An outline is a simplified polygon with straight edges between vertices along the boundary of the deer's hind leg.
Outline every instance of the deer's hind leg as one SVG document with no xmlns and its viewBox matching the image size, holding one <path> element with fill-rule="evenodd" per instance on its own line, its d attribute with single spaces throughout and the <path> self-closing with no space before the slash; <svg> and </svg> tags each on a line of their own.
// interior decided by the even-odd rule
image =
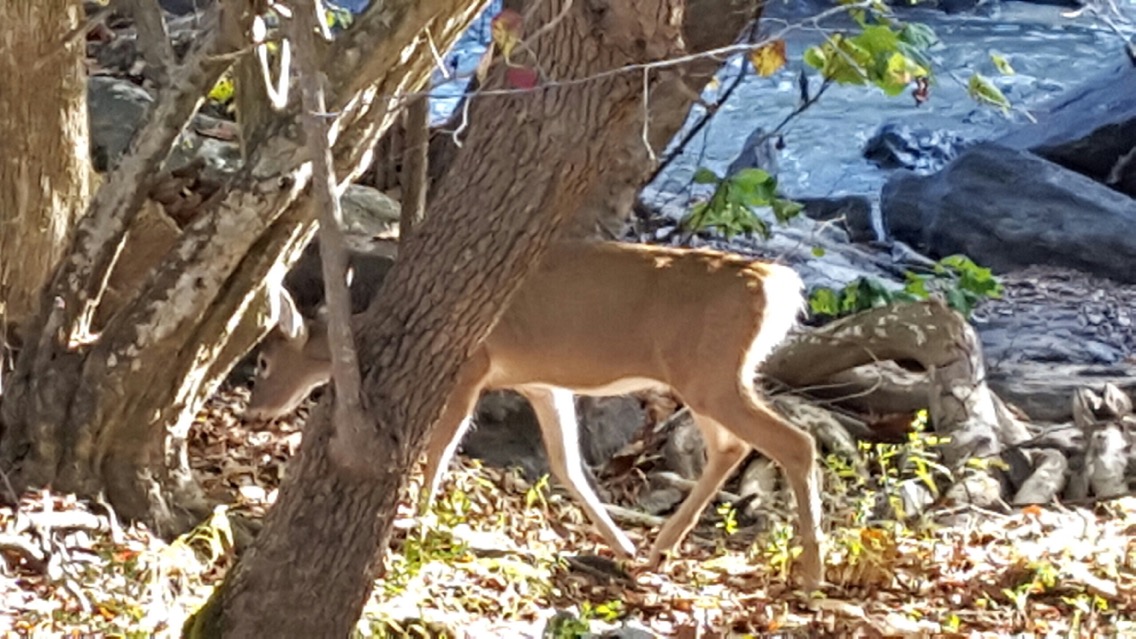
<svg viewBox="0 0 1136 639">
<path fill-rule="evenodd" d="M 741 462 L 751 450 L 749 446 L 714 420 L 692 410 L 693 418 L 703 437 L 707 458 L 702 474 L 693 488 L 677 510 L 667 519 L 653 545 L 648 560 L 648 566 L 657 567 L 666 553 L 674 549 L 687 535 L 697 522 L 703 511 Z"/>
<path fill-rule="evenodd" d="M 811 435 L 788 422 L 758 398 L 752 384 L 741 383 L 718 395 L 708 402 L 699 401 L 698 409 L 746 443 L 772 460 L 780 466 L 794 494 L 797 506 L 798 528 L 803 550 L 800 560 L 804 586 L 810 589 L 815 588 L 823 578 L 823 562 L 819 548 L 821 508 L 815 441 Z"/>
</svg>

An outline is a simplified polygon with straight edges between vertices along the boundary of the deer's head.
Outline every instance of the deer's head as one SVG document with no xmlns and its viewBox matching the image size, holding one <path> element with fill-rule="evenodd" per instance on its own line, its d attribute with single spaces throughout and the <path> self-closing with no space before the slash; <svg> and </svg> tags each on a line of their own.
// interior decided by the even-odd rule
<svg viewBox="0 0 1136 639">
<path fill-rule="evenodd" d="M 261 421 L 275 418 L 289 413 L 302 403 L 314 389 L 329 381 L 331 366 L 325 318 L 306 320 L 299 312 L 290 294 L 276 286 L 270 295 L 277 323 L 261 345 L 257 360 L 257 369 L 249 402 L 244 414 L 246 420 Z"/>
</svg>

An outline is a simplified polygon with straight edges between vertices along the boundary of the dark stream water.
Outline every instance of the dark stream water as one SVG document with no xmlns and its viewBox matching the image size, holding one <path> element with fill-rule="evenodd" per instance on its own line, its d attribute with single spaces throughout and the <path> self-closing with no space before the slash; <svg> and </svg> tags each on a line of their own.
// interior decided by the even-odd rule
<svg viewBox="0 0 1136 639">
<path fill-rule="evenodd" d="M 909 92 L 890 99 L 875 87 L 831 87 L 820 101 L 782 129 L 785 145 L 779 159 L 779 180 L 786 195 L 799 197 L 862 194 L 875 200 L 889 172 L 870 163 L 860 155 L 866 141 L 884 123 L 899 123 L 954 133 L 967 140 L 992 139 L 1026 119 L 1020 111 L 1005 117 L 1000 111 L 979 106 L 966 93 L 966 81 L 975 70 L 992 79 L 1017 108 L 1028 111 L 1110 67 L 1123 56 L 1124 40 L 1088 14 L 1075 18 L 1063 17 L 1064 8 L 1010 1 L 994 5 L 993 16 L 948 14 L 932 9 L 913 9 L 901 11 L 900 18 L 929 25 L 941 41 L 931 52 L 937 81 L 928 102 L 917 108 Z M 682 207 L 691 195 L 690 178 L 697 166 L 705 166 L 722 174 L 740 150 L 745 137 L 756 127 L 773 128 L 793 110 L 798 99 L 797 78 L 804 49 L 822 40 L 818 30 L 795 29 L 785 35 L 790 63 L 773 77 L 761 78 L 749 71 L 731 97 L 680 156 L 655 181 L 646 193 L 653 203 Z M 462 39 L 448 60 L 461 73 L 471 72 L 490 37 L 489 20 L 500 8 L 495 1 Z M 822 2 L 771 2 L 763 22 L 763 33 L 771 34 L 821 11 Z M 465 81 L 447 83 L 438 75 L 433 106 L 435 120 L 444 119 L 452 109 Z M 703 96 L 712 103 L 742 68 L 741 56 L 732 58 L 720 73 L 719 89 L 708 89 Z M 1118 6 L 1129 20 L 1121 23 L 1131 38 L 1136 0 L 1118 0 Z M 1016 75 L 999 76 L 990 57 L 994 52 L 1010 62 Z M 848 25 L 847 20 L 828 20 L 822 25 L 829 28 Z M 820 81 L 809 69 L 814 89 Z M 697 106 L 691 120 L 702 115 Z"/>
</svg>

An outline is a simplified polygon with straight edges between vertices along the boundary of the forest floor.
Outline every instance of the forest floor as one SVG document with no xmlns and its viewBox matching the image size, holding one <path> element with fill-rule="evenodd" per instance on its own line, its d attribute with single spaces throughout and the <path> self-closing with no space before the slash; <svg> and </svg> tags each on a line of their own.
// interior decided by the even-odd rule
<svg viewBox="0 0 1136 639">
<path fill-rule="evenodd" d="M 358 627 L 358 636 L 544 637 L 567 638 L 619 629 L 618 637 L 877 636 L 1001 637 L 1015 635 L 1077 637 L 1136 636 L 1136 498 L 1127 497 L 1084 507 L 1053 505 L 999 513 L 942 505 L 899 523 L 877 513 L 895 492 L 870 490 L 829 467 L 826 478 L 827 588 L 810 596 L 793 588 L 787 576 L 794 554 L 790 510 L 783 504 L 767 508 L 760 524 L 742 526 L 732 508 L 711 509 L 680 552 L 656 573 L 634 563 L 616 562 L 571 499 L 541 480 L 532 485 L 513 472 L 490 469 L 460 457 L 448 474 L 441 499 L 429 516 L 415 518 L 409 497 L 403 499 L 384 579 L 378 581 Z M 101 507 L 44 491 L 23 496 L 18 509 L 0 508 L 0 636 L 177 636 L 182 621 L 205 601 L 233 562 L 236 519 L 256 522 L 273 500 L 286 462 L 297 449 L 301 432 L 294 421 L 254 431 L 231 417 L 241 396 L 228 392 L 212 402 L 194 430 L 190 458 L 206 490 L 230 502 L 195 530 L 167 544 L 139 526 L 121 526 Z M 644 476 L 632 465 L 604 485 L 630 503 Z M 623 522 L 633 541 L 645 552 L 653 538 L 653 530 Z"/>
</svg>

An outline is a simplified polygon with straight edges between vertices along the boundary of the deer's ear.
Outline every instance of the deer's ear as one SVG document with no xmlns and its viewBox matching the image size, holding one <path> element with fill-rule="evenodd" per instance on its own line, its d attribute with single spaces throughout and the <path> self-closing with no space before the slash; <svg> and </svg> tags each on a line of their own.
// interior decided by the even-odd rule
<svg viewBox="0 0 1136 639">
<path fill-rule="evenodd" d="M 303 318 L 300 314 L 291 295 L 281 286 L 269 286 L 270 318 L 274 319 L 277 327 L 288 340 L 307 340 L 307 328 Z"/>
</svg>

